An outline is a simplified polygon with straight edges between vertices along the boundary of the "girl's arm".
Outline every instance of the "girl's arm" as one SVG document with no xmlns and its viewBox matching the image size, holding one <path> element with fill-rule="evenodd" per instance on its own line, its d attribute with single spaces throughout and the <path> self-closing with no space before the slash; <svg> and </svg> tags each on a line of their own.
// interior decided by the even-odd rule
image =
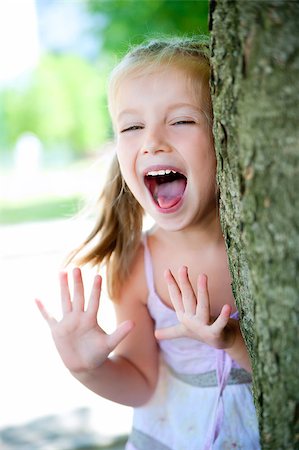
<svg viewBox="0 0 299 450">
<path fill-rule="evenodd" d="M 229 322 L 233 321 L 231 326 L 234 326 L 234 331 L 235 339 L 232 346 L 224 349 L 230 356 L 234 360 L 243 368 L 252 374 L 252 368 L 250 359 L 247 348 L 244 341 L 240 328 L 239 321 L 234 319 L 230 319 Z"/>
<path fill-rule="evenodd" d="M 129 282 L 117 306 L 117 316 L 120 323 L 112 335 L 107 335 L 98 324 L 97 317 L 101 287 L 101 277 L 96 275 L 88 306 L 85 305 L 83 284 L 80 269 L 74 269 L 73 273 L 74 281 L 74 289 L 73 300 L 70 295 L 67 278 L 67 274 L 63 273 L 60 278 L 62 301 L 63 317 L 61 321 L 57 321 L 49 316 L 41 302 L 36 302 L 43 316 L 49 324 L 56 347 L 65 365 L 80 382 L 99 395 L 116 402 L 131 406 L 140 406 L 148 400 L 152 393 L 156 383 L 157 375 L 157 348 L 154 336 L 152 322 L 145 305 L 139 300 L 133 278 Z M 114 356 L 108 356 L 114 351 Z"/>
<path fill-rule="evenodd" d="M 230 318 L 231 308 L 229 305 L 224 305 L 218 317 L 214 320 L 210 314 L 210 306 L 209 295 L 207 285 L 207 276 L 202 274 L 198 278 L 197 297 L 194 292 L 188 276 L 188 271 L 186 267 L 182 267 L 179 272 L 177 281 L 169 270 L 165 273 L 166 282 L 168 286 L 169 294 L 178 318 L 179 324 L 175 326 L 163 329 L 156 330 L 156 339 L 168 339 L 186 336 L 199 340 L 215 348 L 223 349 L 242 367 L 251 373 L 251 365 L 249 356 L 240 329 L 238 321 Z"/>
</svg>

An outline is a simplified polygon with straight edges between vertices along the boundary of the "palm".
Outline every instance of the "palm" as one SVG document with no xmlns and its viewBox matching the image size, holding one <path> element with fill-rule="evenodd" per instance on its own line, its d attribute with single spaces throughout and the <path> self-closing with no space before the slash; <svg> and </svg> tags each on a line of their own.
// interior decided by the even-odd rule
<svg viewBox="0 0 299 450">
<path fill-rule="evenodd" d="M 229 305 L 224 305 L 218 317 L 214 320 L 210 314 L 210 308 L 209 297 L 207 287 L 207 279 L 205 275 L 200 275 L 198 283 L 198 291 L 196 296 L 189 280 L 187 268 L 183 267 L 179 273 L 179 284 L 175 279 L 170 271 L 166 271 L 166 279 L 171 300 L 175 309 L 179 323 L 173 327 L 157 330 L 156 335 L 157 339 L 171 339 L 185 336 L 197 339 L 215 348 L 225 348 L 233 342 L 235 334 L 235 327 L 232 319 L 229 318 L 231 309 Z"/>
<path fill-rule="evenodd" d="M 103 362 L 107 357 L 111 350 L 108 345 L 107 336 L 97 323 L 93 323 L 94 321 L 83 312 L 79 313 L 75 312 L 70 314 L 60 322 L 53 324 L 51 329 L 54 341 L 60 355 L 65 365 L 71 370 L 80 370 L 80 367 L 95 367 Z"/>
<path fill-rule="evenodd" d="M 101 288 L 101 276 L 96 276 L 87 308 L 85 308 L 84 290 L 81 273 L 80 269 L 75 269 L 73 273 L 74 277 L 74 291 L 73 300 L 71 300 L 67 278 L 67 274 L 62 273 L 60 280 L 63 317 L 60 322 L 49 316 L 41 302 L 37 301 L 37 304 L 43 316 L 49 324 L 56 347 L 64 363 L 69 370 L 76 372 L 87 370 L 91 370 L 101 365 L 105 361 L 109 354 L 126 335 L 132 327 L 132 323 L 129 321 L 123 323 L 110 335 L 106 334 L 97 322 L 97 317 Z"/>
</svg>

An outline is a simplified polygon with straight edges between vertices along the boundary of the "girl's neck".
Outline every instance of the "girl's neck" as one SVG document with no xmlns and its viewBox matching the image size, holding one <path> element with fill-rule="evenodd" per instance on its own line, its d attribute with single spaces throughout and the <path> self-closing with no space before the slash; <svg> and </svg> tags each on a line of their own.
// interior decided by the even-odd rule
<svg viewBox="0 0 299 450">
<path fill-rule="evenodd" d="M 153 230 L 164 242 L 171 242 L 179 247 L 183 245 L 190 247 L 198 248 L 198 246 L 206 246 L 217 245 L 223 242 L 223 235 L 220 223 L 219 216 L 214 215 L 208 221 L 208 219 L 203 223 L 196 225 L 191 226 L 182 230 L 177 231 L 173 231 L 165 230 L 156 225 Z"/>
</svg>

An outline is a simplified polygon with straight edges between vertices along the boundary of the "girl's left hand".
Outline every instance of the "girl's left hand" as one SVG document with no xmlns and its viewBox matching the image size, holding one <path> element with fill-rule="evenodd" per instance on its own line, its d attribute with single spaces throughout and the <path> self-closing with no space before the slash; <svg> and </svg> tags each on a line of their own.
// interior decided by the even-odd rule
<svg viewBox="0 0 299 450">
<path fill-rule="evenodd" d="M 187 267 L 182 267 L 178 273 L 178 283 L 169 269 L 165 273 L 165 277 L 168 287 L 169 294 L 179 322 L 177 325 L 162 329 L 156 330 L 155 334 L 157 339 L 169 339 L 183 337 L 188 337 L 196 339 L 218 349 L 227 349 L 233 346 L 236 336 L 238 323 L 235 319 L 230 319 L 231 308 L 227 303 L 223 306 L 219 315 L 216 319 L 211 317 L 210 312 L 210 303 L 207 285 L 207 276 L 203 274 L 199 274 L 197 285 L 197 297 L 195 294 L 189 279 Z"/>
</svg>

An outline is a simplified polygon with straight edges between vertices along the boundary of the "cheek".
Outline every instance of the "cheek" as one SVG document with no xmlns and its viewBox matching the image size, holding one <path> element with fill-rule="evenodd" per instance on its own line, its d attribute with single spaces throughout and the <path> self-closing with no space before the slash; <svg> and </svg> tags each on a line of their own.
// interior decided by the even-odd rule
<svg viewBox="0 0 299 450">
<path fill-rule="evenodd" d="M 206 150 L 204 154 L 205 163 L 208 170 L 209 172 L 214 174 L 215 177 L 216 175 L 216 166 L 217 164 L 215 151 L 214 146 L 209 138 L 207 138 L 205 142 L 205 146 L 204 146 Z"/>
<path fill-rule="evenodd" d="M 216 182 L 216 176 L 217 164 L 216 157 L 214 153 L 214 150 L 213 153 L 213 157 L 211 159 L 210 164 L 211 170 L 210 168 L 211 172 L 211 176 L 215 179 Z"/>
<path fill-rule="evenodd" d="M 208 163 L 206 173 L 207 171 L 207 183 L 215 189 L 216 189 L 217 184 L 216 177 L 216 158 L 210 158 Z"/>
<path fill-rule="evenodd" d="M 134 161 L 129 157 L 128 153 L 118 152 L 117 150 L 117 156 L 119 163 L 120 169 L 123 177 L 127 185 L 132 192 L 135 197 L 135 195 L 138 185 L 138 181 L 136 175 L 135 177 L 134 165 Z"/>
<path fill-rule="evenodd" d="M 198 183 L 199 187 L 204 195 L 211 195 L 214 191 L 215 193 L 217 188 L 216 173 L 216 158 L 213 149 L 209 150 L 204 154 L 200 155 L 193 161 L 194 165 L 197 169 L 195 176 L 195 182 Z"/>
<path fill-rule="evenodd" d="M 122 173 L 124 177 L 126 174 L 130 169 L 131 163 L 132 165 L 132 160 L 130 152 L 125 148 L 123 146 L 117 145 L 116 150 L 116 154 L 120 167 Z"/>
<path fill-rule="evenodd" d="M 205 178 L 216 178 L 216 172 L 217 164 L 216 157 L 214 149 L 208 146 L 206 147 L 202 146 L 197 154 L 193 155 L 192 159 L 194 166 L 198 168 L 199 174 Z"/>
</svg>

